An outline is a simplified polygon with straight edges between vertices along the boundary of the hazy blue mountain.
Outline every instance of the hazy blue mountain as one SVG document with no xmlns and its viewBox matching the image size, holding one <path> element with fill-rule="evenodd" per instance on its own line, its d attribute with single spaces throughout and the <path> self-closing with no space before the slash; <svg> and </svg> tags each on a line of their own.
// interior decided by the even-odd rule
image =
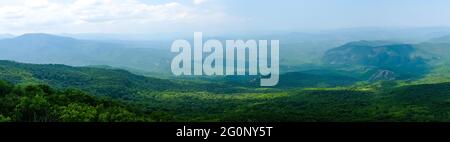
<svg viewBox="0 0 450 142">
<path fill-rule="evenodd" d="M 443 36 L 435 38 L 433 38 L 425 42 L 418 44 L 415 46 L 418 50 L 420 54 L 430 59 L 436 64 L 446 63 L 450 63 L 450 35 L 446 35 L 448 36 Z"/>
<path fill-rule="evenodd" d="M 415 52 L 415 48 L 411 45 L 407 44 L 394 44 L 387 42 L 377 41 L 373 42 L 369 41 L 359 41 L 357 42 L 352 42 L 336 48 L 327 51 L 323 57 L 323 61 L 328 64 L 334 64 L 357 65 L 373 66 L 382 67 L 399 67 L 415 65 L 419 64 L 423 62 L 420 58 L 412 57 L 410 56 Z"/>
<path fill-rule="evenodd" d="M 412 45 L 408 44 L 398 44 L 389 42 L 379 41 L 359 41 L 355 42 L 351 42 L 344 45 L 327 51 L 323 57 L 322 60 L 325 64 L 330 65 L 358 66 L 374 67 L 370 70 L 375 73 L 368 79 L 372 81 L 381 80 L 392 80 L 400 76 L 412 76 L 421 75 L 425 73 L 428 69 L 428 65 L 425 59 L 424 60 L 421 56 L 417 56 L 416 48 Z"/>
<path fill-rule="evenodd" d="M 5 34 L 0 34 L 0 39 L 13 38 L 14 36 L 15 35 Z"/>
<path fill-rule="evenodd" d="M 147 72 L 158 72 L 160 73 L 169 71 L 169 59 L 171 59 L 170 52 L 163 49 L 145 48 L 133 48 L 133 45 L 127 45 L 123 43 L 115 43 L 96 41 L 84 40 L 80 40 L 72 38 L 45 34 L 27 34 L 14 38 L 0 40 L 0 59 L 7 60 L 12 60 L 21 62 L 45 64 L 49 63 L 58 64 L 63 64 L 75 66 L 100 65 L 105 65 L 133 70 L 139 70 Z"/>
<path fill-rule="evenodd" d="M 61 34 L 62 36 L 71 37 L 79 39 L 93 40 L 108 41 L 126 40 L 127 41 L 164 41 L 169 40 L 167 41 L 172 41 L 176 39 L 180 39 L 191 38 L 194 34 L 190 32 L 186 33 L 182 33 L 176 32 L 178 33 L 145 33 L 137 34 L 139 33 L 134 34 L 126 33 L 120 33 L 116 34 L 112 33 L 89 33 L 69 34 L 70 33 Z"/>
<path fill-rule="evenodd" d="M 435 38 L 430 39 L 428 42 L 437 43 L 450 43 L 450 35 L 445 35 L 447 36 L 443 36 Z"/>
<path fill-rule="evenodd" d="M 271 39 L 280 40 L 280 55 L 281 65 L 291 66 L 295 66 L 307 63 L 311 63 L 314 64 L 320 62 L 324 52 L 332 48 L 354 41 L 366 40 L 369 41 L 393 41 L 390 43 L 402 43 L 415 44 L 423 42 L 433 38 L 450 34 L 450 28 L 386 28 L 364 27 L 362 28 L 354 28 L 329 30 L 310 32 L 299 32 L 279 33 L 275 33 L 264 35 L 260 34 L 247 37 L 246 39 Z"/>
</svg>

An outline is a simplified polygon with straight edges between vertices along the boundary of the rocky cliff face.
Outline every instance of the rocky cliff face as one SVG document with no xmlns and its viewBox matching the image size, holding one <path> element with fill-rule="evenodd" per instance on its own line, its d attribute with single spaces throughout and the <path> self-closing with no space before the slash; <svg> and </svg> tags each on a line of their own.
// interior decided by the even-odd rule
<svg viewBox="0 0 450 142">
<path fill-rule="evenodd" d="M 389 81 L 396 80 L 396 74 L 394 72 L 387 70 L 379 70 L 369 78 L 370 83 L 371 82 L 378 81 Z"/>
</svg>

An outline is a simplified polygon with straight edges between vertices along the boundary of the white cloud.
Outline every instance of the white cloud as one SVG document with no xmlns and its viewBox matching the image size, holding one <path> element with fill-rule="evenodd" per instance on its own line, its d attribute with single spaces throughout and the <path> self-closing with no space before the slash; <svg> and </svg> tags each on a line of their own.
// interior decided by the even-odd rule
<svg viewBox="0 0 450 142">
<path fill-rule="evenodd" d="M 194 0 L 194 4 L 198 5 L 201 4 L 205 3 L 207 0 Z"/>
<path fill-rule="evenodd" d="M 49 4 L 48 0 L 26 0 L 25 3 L 26 6 L 33 8 L 45 7 L 46 6 Z"/>
<path fill-rule="evenodd" d="M 148 26 L 161 27 L 172 24 L 193 24 L 199 26 L 209 23 L 226 21 L 230 17 L 224 11 L 212 9 L 203 9 L 206 7 L 200 7 L 185 5 L 175 2 L 171 2 L 159 4 L 149 4 L 141 2 L 137 0 L 76 0 L 64 3 L 45 0 L 25 0 L 18 4 L 0 5 L 0 32 L 21 32 L 44 31 L 49 30 L 64 32 L 70 27 L 72 31 L 87 32 L 98 32 L 90 30 L 95 29 L 109 28 L 112 30 L 125 29 L 129 29 Z M 194 3 L 199 4 L 205 2 L 205 0 L 195 0 Z"/>
<path fill-rule="evenodd" d="M 159 21 L 184 20 L 190 17 L 186 14 L 195 14 L 193 13 L 189 13 L 189 9 L 178 3 L 169 3 L 157 5 L 150 5 L 144 4 L 134 0 L 113 1 L 111 0 L 77 0 L 76 2 L 70 5 L 68 9 L 70 14 L 74 15 L 76 19 L 86 22 L 111 22 L 125 20 L 136 20 Z"/>
</svg>

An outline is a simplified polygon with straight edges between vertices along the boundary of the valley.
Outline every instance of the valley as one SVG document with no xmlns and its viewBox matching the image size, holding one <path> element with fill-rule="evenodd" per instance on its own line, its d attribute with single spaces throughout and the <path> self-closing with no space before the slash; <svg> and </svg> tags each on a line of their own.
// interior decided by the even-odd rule
<svg viewBox="0 0 450 142">
<path fill-rule="evenodd" d="M 83 40 L 43 34 L 31 34 L 0 40 L 0 108 L 0 121 L 28 122 L 243 122 L 405 122 L 450 121 L 450 59 L 449 44 L 445 37 L 432 39 L 417 43 L 409 43 L 375 40 L 355 40 L 340 44 L 334 42 L 323 43 L 323 50 L 312 50 L 320 53 L 304 57 L 291 52 L 303 50 L 294 47 L 306 45 L 292 41 L 300 39 L 291 39 L 287 42 L 280 41 L 280 77 L 278 86 L 268 87 L 259 87 L 260 76 L 220 76 L 176 77 L 169 74 L 170 59 L 174 56 L 164 49 L 122 47 L 122 44 Z M 297 62 L 303 58 L 309 61 Z M 286 44 L 291 45 L 283 48 Z"/>
</svg>

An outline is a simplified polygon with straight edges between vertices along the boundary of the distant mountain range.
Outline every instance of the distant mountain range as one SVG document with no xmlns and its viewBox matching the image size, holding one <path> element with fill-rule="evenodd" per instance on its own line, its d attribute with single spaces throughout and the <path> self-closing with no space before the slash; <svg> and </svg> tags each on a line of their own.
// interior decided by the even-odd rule
<svg viewBox="0 0 450 142">
<path fill-rule="evenodd" d="M 174 55 L 169 51 L 170 43 L 163 42 L 139 41 L 127 41 L 89 40 L 46 34 L 27 34 L 16 37 L 6 35 L 4 39 L 0 39 L 0 60 L 10 60 L 27 63 L 42 64 L 63 64 L 73 66 L 90 66 L 110 68 L 119 68 L 138 73 L 149 75 L 170 75 L 170 61 Z M 390 80 L 394 78 L 398 78 L 398 73 L 414 74 L 418 73 L 422 74 L 426 70 L 428 59 L 437 58 L 448 58 L 448 51 L 442 47 L 450 47 L 450 44 L 444 42 L 447 36 L 436 38 L 421 44 L 405 44 L 396 42 L 380 41 L 363 41 L 349 42 L 345 44 L 339 44 L 345 40 L 333 42 L 333 39 L 339 39 L 337 35 L 333 38 L 320 40 L 321 36 L 316 36 L 310 37 L 310 34 L 291 33 L 291 35 L 278 37 L 282 40 L 281 58 L 280 64 L 286 68 L 290 68 L 300 64 L 318 64 L 320 60 L 327 65 L 367 66 L 371 68 L 373 75 L 367 75 L 367 80 L 372 76 L 376 81 L 378 76 Z M 424 59 L 422 55 L 431 56 Z M 289 72 L 298 72 L 295 70 L 289 70 Z M 323 42 L 313 42 L 318 40 Z"/>
<path fill-rule="evenodd" d="M 15 35 L 5 34 L 0 34 L 0 39 L 13 38 L 14 36 Z"/>
<path fill-rule="evenodd" d="M 450 35 L 445 35 L 447 36 L 437 37 L 439 38 L 434 38 L 428 41 L 428 42 L 441 43 L 450 43 Z"/>
<path fill-rule="evenodd" d="M 431 39 L 425 42 L 415 45 L 419 52 L 417 53 L 419 53 L 426 56 L 434 62 L 434 63 L 441 64 L 443 63 L 450 64 L 450 35 L 446 35 L 448 36 L 443 36 Z"/>
<path fill-rule="evenodd" d="M 0 40 L 0 59 L 5 60 L 11 60 L 28 63 L 32 63 L 45 64 L 49 63 L 58 64 L 63 64 L 75 66 L 104 65 L 138 71 L 163 73 L 169 71 L 169 60 L 171 59 L 170 52 L 164 49 L 146 48 L 133 48 L 141 46 L 135 44 L 117 43 L 76 39 L 72 38 L 45 34 L 26 34 L 14 38 L 4 39 Z"/>
</svg>

